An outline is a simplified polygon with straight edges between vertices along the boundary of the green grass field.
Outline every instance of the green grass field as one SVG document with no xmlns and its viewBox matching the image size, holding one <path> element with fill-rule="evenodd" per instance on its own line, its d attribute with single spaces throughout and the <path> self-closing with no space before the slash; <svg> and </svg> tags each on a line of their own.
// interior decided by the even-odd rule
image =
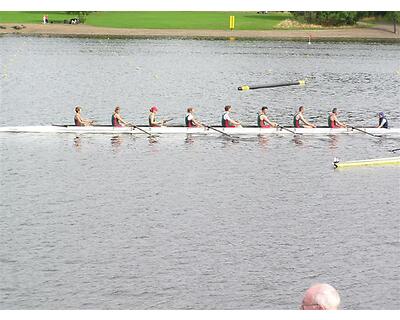
<svg viewBox="0 0 400 320">
<path fill-rule="evenodd" d="M 266 30 L 271 29 L 284 19 L 288 18 L 291 14 L 283 13 L 258 14 L 254 12 L 97 12 L 89 15 L 86 23 L 91 25 L 98 26 L 123 28 L 170 29 L 195 29 L 224 30 L 229 29 L 229 15 L 235 15 L 235 29 L 240 30 Z"/>
<path fill-rule="evenodd" d="M 229 15 L 235 15 L 235 30 L 268 30 L 272 29 L 284 19 L 290 18 L 291 13 L 276 13 L 258 14 L 255 12 L 94 12 L 87 15 L 86 24 L 95 26 L 121 28 L 169 29 L 197 29 L 220 30 L 225 30 L 229 29 Z M 23 23 L 41 23 L 44 12 L 0 12 L 0 22 Z M 47 12 L 50 21 L 54 21 L 54 23 L 61 23 L 65 20 L 76 16 L 62 12 Z"/>
</svg>

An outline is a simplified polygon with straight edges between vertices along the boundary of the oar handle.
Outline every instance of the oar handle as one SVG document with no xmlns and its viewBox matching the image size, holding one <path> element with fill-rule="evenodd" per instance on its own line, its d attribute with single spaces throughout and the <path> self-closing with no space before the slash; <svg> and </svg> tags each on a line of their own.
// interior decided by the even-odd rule
<svg viewBox="0 0 400 320">
<path fill-rule="evenodd" d="M 231 138 L 232 139 L 240 139 L 237 137 L 235 137 L 222 131 L 215 128 L 206 124 L 201 123 L 203 124 L 202 125 L 209 129 L 211 129 L 222 134 L 227 136 Z"/>
<path fill-rule="evenodd" d="M 150 137 L 148 138 L 153 137 L 155 136 L 151 133 L 139 127 L 138 126 L 131 123 L 126 123 L 130 126 L 143 132 L 149 136 Z"/>
<path fill-rule="evenodd" d="M 278 127 L 289 132 L 293 133 L 294 134 L 298 134 L 296 132 L 286 128 L 278 124 L 277 125 Z"/>
</svg>

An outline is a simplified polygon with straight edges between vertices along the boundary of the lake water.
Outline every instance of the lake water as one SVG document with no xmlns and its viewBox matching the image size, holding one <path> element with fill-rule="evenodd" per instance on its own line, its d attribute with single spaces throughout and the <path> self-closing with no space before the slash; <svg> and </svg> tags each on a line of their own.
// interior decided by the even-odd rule
<svg viewBox="0 0 400 320">
<path fill-rule="evenodd" d="M 305 290 L 314 282 L 328 282 L 339 290 L 343 309 L 399 309 L 400 279 L 399 215 L 400 167 L 357 168 L 335 171 L 332 166 L 333 157 L 348 160 L 393 156 L 388 150 L 400 147 L 400 137 L 376 138 L 364 135 L 334 136 L 279 136 L 247 137 L 236 143 L 219 136 L 162 136 L 153 144 L 145 137 L 98 135 L 46 134 L 4 134 L 0 135 L 1 168 L 0 191 L 0 309 L 298 309 Z M 196 106 L 198 117 L 209 123 L 218 124 L 223 106 L 230 103 L 243 123 L 255 125 L 257 108 L 268 104 L 273 120 L 289 126 L 294 111 L 300 105 L 306 106 L 306 118 L 325 126 L 327 113 L 334 105 L 341 111 L 340 118 L 355 125 L 375 125 L 377 111 L 385 111 L 392 127 L 400 127 L 400 46 L 396 44 L 324 43 L 251 41 L 129 40 L 0 37 L 1 125 L 41 125 L 72 122 L 74 105 L 83 105 L 83 115 L 108 124 L 115 105 L 119 104 L 126 119 L 145 124 L 149 105 L 159 106 L 161 116 L 181 124 L 188 105 Z M 306 79 L 307 86 L 239 92 L 236 88 L 243 84 L 263 84 Z"/>
</svg>

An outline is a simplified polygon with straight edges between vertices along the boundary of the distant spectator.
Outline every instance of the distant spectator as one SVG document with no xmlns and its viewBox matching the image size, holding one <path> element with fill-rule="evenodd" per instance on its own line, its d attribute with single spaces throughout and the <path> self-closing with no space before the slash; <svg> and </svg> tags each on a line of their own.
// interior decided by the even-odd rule
<svg viewBox="0 0 400 320">
<path fill-rule="evenodd" d="M 73 24 L 79 24 L 80 22 L 80 20 L 79 19 L 75 17 L 75 18 L 70 19 L 70 22 L 68 23 Z"/>
<path fill-rule="evenodd" d="M 340 302 L 340 297 L 338 293 L 335 288 L 328 284 L 323 283 L 319 283 L 312 286 L 307 290 L 305 294 L 302 302 L 301 309 L 306 310 L 335 310 L 339 308 Z"/>
<path fill-rule="evenodd" d="M 46 14 L 45 16 L 44 14 L 42 20 L 43 18 L 43 24 L 46 24 L 47 18 Z"/>
</svg>

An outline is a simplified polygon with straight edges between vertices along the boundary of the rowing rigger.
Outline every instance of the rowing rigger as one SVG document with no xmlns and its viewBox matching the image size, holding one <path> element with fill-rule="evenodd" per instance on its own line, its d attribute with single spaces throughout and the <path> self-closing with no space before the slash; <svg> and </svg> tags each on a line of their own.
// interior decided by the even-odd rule
<svg viewBox="0 0 400 320">
<path fill-rule="evenodd" d="M 214 135 L 219 133 L 215 130 L 211 130 L 207 127 L 194 127 L 190 128 L 181 126 L 155 127 L 144 126 L 126 127 L 115 127 L 106 125 L 90 126 L 85 127 L 70 125 L 52 125 L 48 126 L 30 126 L 0 127 L 0 133 L 63 133 L 86 134 L 144 134 L 143 130 L 151 134 L 201 134 Z M 218 129 L 219 132 L 231 135 L 249 135 L 280 134 L 324 135 L 347 134 L 359 134 L 368 133 L 376 135 L 400 135 L 400 128 L 389 128 L 391 129 L 366 127 L 359 130 L 351 128 L 330 128 L 326 127 L 308 128 L 279 127 L 275 128 L 246 127 L 230 128 L 217 126 L 212 126 Z"/>
</svg>

